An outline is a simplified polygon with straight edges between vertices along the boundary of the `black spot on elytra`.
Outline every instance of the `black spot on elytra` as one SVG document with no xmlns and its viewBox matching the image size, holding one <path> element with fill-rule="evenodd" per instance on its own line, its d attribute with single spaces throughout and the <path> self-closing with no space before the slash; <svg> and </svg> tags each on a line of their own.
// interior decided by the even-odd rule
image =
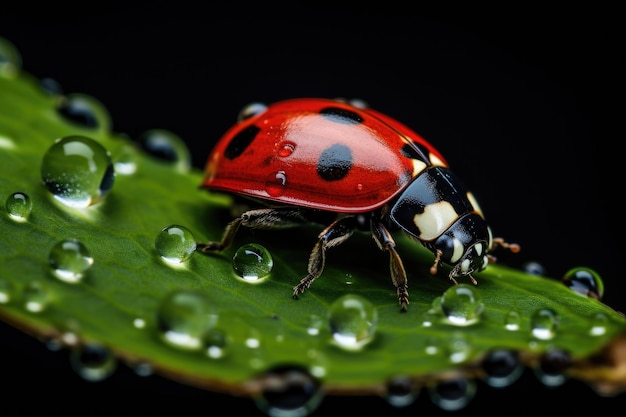
<svg viewBox="0 0 626 417">
<path fill-rule="evenodd" d="M 400 151 L 402 155 L 408 158 L 422 161 L 430 165 L 430 161 L 428 157 L 429 151 L 423 147 L 419 144 L 415 142 L 405 144 Z"/>
<path fill-rule="evenodd" d="M 359 124 L 363 122 L 363 118 L 358 114 L 356 112 L 336 107 L 327 107 L 320 110 L 320 114 L 324 116 L 329 120 L 339 123 L 348 124 Z"/>
<path fill-rule="evenodd" d="M 317 168 L 318 175 L 323 179 L 327 181 L 336 181 L 346 177 L 352 166 L 352 155 L 349 147 L 339 144 L 335 144 L 323 151 L 319 158 Z"/>
<path fill-rule="evenodd" d="M 231 160 L 241 155 L 245 150 L 252 142 L 261 129 L 254 125 L 250 125 L 245 129 L 241 131 L 231 139 L 224 153 L 225 157 Z"/>
</svg>

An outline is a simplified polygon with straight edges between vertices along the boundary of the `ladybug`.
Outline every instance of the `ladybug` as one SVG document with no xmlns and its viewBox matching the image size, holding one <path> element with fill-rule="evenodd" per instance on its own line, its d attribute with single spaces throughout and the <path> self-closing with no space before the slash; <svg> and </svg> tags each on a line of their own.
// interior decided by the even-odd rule
<svg viewBox="0 0 626 417">
<path fill-rule="evenodd" d="M 220 252 L 228 247 L 240 227 L 272 229 L 300 226 L 312 222 L 329 224 L 320 233 L 309 258 L 308 273 L 293 289 L 293 298 L 304 292 L 323 273 L 327 250 L 344 242 L 357 230 L 368 230 L 379 248 L 389 254 L 391 280 L 396 289 L 401 311 L 406 311 L 409 300 L 406 272 L 391 233 L 401 229 L 411 238 L 420 242 L 436 256 L 429 272 L 434 275 L 442 263 L 450 266 L 449 279 L 456 284 L 457 278 L 466 277 L 477 284 L 471 273 L 480 271 L 496 259 L 489 253 L 499 245 L 517 253 L 519 246 L 494 237 L 475 199 L 449 167 L 444 157 L 428 142 L 404 124 L 367 106 L 361 102 L 318 98 L 287 99 L 270 105 L 255 103 L 241 111 L 238 122 L 223 135 L 209 155 L 201 188 L 234 194 L 257 202 L 260 208 L 246 211 L 228 224 L 220 242 L 197 243 L 202 253 Z"/>
</svg>

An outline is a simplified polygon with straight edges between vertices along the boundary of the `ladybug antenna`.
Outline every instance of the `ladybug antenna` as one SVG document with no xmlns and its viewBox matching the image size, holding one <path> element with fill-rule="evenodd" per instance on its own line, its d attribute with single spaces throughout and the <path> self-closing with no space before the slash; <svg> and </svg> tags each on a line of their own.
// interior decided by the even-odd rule
<svg viewBox="0 0 626 417">
<path fill-rule="evenodd" d="M 434 262 L 430 268 L 430 272 L 432 275 L 436 275 L 441 258 L 443 254 L 443 253 L 441 250 L 437 250 L 436 253 L 436 257 L 434 261 Z"/>
<path fill-rule="evenodd" d="M 494 238 L 493 241 L 493 248 L 500 247 L 501 247 L 508 250 L 513 253 L 518 253 L 521 249 L 519 245 L 515 243 L 508 243 L 502 238 Z"/>
</svg>

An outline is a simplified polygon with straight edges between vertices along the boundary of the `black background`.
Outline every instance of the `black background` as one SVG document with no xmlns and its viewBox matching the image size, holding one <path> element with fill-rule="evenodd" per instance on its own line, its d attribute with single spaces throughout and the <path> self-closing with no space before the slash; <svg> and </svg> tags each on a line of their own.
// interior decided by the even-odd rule
<svg viewBox="0 0 626 417">
<path fill-rule="evenodd" d="M 544 266 L 549 277 L 558 278 L 575 265 L 591 267 L 603 277 L 606 291 L 603 302 L 619 311 L 626 311 L 622 240 L 620 155 L 617 147 L 624 134 L 617 117 L 623 118 L 621 21 L 617 9 L 543 7 L 425 10 L 418 4 L 315 3 L 282 7 L 218 1 L 200 5 L 135 1 L 80 4 L 68 8 L 57 4 L 32 6 L 3 5 L 0 15 L 0 35 L 14 43 L 22 55 L 24 71 L 59 81 L 65 93 L 88 93 L 102 102 L 111 114 L 113 129 L 135 138 L 150 128 L 167 128 L 182 137 L 192 150 L 194 165 L 201 168 L 213 143 L 234 121 L 239 110 L 250 101 L 271 102 L 294 97 L 361 98 L 375 108 L 407 124 L 436 146 L 475 193 L 496 234 L 522 245 L 522 253 L 502 259 L 516 268 L 535 260 Z M 5 387 L 0 415 L 31 415 L 44 410 L 80 415 L 187 415 L 260 414 L 250 400 L 190 388 L 154 376 L 142 378 L 122 367 L 108 380 L 97 383 L 83 382 L 69 367 L 65 352 L 49 352 L 43 345 L 2 324 L 0 328 L 0 368 Z M 460 413 L 441 412 L 422 393 L 416 404 L 405 409 L 394 409 L 378 398 L 327 398 L 313 415 L 378 412 L 393 415 L 548 415 L 570 414 L 590 405 L 605 414 L 623 415 L 626 397 L 601 398 L 586 386 L 573 380 L 558 388 L 544 388 L 529 371 L 514 386 L 499 391 L 480 385 L 476 398 Z M 77 406 L 85 400 L 89 412 Z"/>
</svg>

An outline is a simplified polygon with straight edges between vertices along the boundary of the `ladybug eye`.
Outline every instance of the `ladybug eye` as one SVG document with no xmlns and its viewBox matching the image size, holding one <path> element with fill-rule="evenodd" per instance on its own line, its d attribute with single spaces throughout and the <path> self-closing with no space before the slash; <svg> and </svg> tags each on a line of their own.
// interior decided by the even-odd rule
<svg viewBox="0 0 626 417">
<path fill-rule="evenodd" d="M 244 107 L 238 114 L 237 121 L 240 122 L 250 118 L 259 114 L 267 110 L 267 106 L 263 103 L 253 102 Z"/>
</svg>

